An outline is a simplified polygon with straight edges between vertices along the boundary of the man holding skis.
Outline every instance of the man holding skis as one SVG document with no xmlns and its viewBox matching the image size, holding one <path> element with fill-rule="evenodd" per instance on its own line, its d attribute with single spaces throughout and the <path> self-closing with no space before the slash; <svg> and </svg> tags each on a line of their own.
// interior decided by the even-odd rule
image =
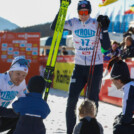
<svg viewBox="0 0 134 134">
<path fill-rule="evenodd" d="M 14 112 L 12 108 L 7 108 L 10 103 L 14 100 L 16 96 L 21 97 L 25 96 L 26 84 L 25 79 L 28 73 L 29 62 L 24 57 L 20 56 L 14 58 L 11 65 L 10 69 L 7 72 L 0 74 L 0 132 L 6 131 L 7 130 L 11 130 L 7 132 L 9 133 L 7 134 L 13 134 L 14 131 L 16 127 L 16 124 L 18 120 L 18 115 L 15 113 Z"/>
<path fill-rule="evenodd" d="M 79 18 L 73 18 L 65 22 L 64 29 L 66 29 L 72 31 L 75 50 L 75 65 L 69 88 L 69 94 L 67 102 L 66 116 L 67 130 L 67 134 L 72 134 L 74 126 L 76 122 L 76 117 L 75 112 L 76 106 L 80 93 L 84 87 L 88 80 L 89 75 L 89 71 L 91 66 L 92 58 L 96 42 L 97 40 L 98 46 L 97 52 L 96 54 L 93 58 L 95 58 L 94 67 L 94 72 L 92 77 L 91 79 L 91 76 L 89 80 L 92 79 L 92 82 L 87 86 L 91 87 L 90 90 L 90 94 L 88 90 L 88 94 L 89 95 L 85 96 L 91 100 L 95 101 L 97 107 L 98 107 L 99 95 L 100 88 L 102 79 L 103 67 L 103 55 L 101 51 L 102 49 L 107 51 L 110 47 L 110 41 L 108 33 L 109 20 L 107 16 L 104 16 L 100 15 L 97 19 L 97 20 L 90 17 L 91 11 L 91 5 L 89 1 L 83 0 L 78 2 L 78 5 L 77 10 Z M 56 22 L 58 14 L 57 15 L 53 22 L 51 26 L 51 29 L 55 29 Z M 96 35 L 100 27 L 101 29 L 101 34 Z M 71 3 L 71 1 L 69 0 L 68 1 Z"/>
</svg>

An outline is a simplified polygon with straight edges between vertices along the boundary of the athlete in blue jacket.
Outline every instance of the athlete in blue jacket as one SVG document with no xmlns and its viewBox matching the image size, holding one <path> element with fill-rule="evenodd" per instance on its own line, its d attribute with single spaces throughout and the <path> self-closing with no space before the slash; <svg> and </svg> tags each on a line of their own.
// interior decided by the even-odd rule
<svg viewBox="0 0 134 134">
<path fill-rule="evenodd" d="M 96 37 L 99 41 L 98 44 L 98 48 L 97 50 L 94 71 L 94 73 L 92 77 L 92 81 L 91 85 L 90 92 L 87 97 L 91 100 L 95 101 L 97 107 L 98 107 L 99 93 L 102 79 L 103 67 L 103 55 L 101 51 L 101 49 L 108 50 L 110 47 L 110 41 L 108 33 L 109 20 L 107 16 L 99 16 L 97 20 L 90 17 L 91 11 L 91 6 L 89 1 L 84 0 L 80 1 L 79 0 L 77 11 L 78 9 L 78 14 L 79 18 L 73 18 L 66 21 L 65 22 L 64 29 L 66 29 L 72 31 L 73 39 L 75 50 L 75 65 L 69 88 L 69 96 L 67 102 L 66 116 L 67 128 L 67 132 L 68 134 L 72 134 L 73 129 L 76 122 L 76 118 L 75 111 L 76 106 L 80 93 L 84 87 L 87 82 L 89 75 L 89 70 L 91 66 L 91 62 L 95 44 L 96 44 Z M 55 27 L 58 14 L 52 23 L 51 27 L 54 31 Z M 96 36 L 99 21 L 101 28 L 101 34 Z M 70 0 L 67 1 L 71 2 Z"/>
<path fill-rule="evenodd" d="M 16 101 L 12 104 L 14 111 L 20 115 L 16 128 L 13 134 L 45 134 L 46 132 L 45 125 L 44 127 L 43 119 L 45 119 L 48 115 L 50 112 L 49 106 L 48 105 L 42 98 L 42 94 L 45 87 L 45 83 L 44 79 L 40 76 L 35 76 L 31 78 L 28 84 L 28 89 L 30 93 L 27 94 L 26 97 L 21 97 Z"/>
</svg>

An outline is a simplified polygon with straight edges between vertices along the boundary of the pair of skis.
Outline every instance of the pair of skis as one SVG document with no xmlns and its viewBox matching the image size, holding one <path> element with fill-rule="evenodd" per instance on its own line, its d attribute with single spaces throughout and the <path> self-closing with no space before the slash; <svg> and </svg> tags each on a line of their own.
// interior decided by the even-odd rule
<svg viewBox="0 0 134 134">
<path fill-rule="evenodd" d="M 69 5 L 69 1 L 67 0 L 62 0 L 62 1 L 59 12 L 58 17 L 56 24 L 56 25 L 52 41 L 50 50 L 46 65 L 45 73 L 44 74 L 44 78 L 46 82 L 46 86 L 43 93 L 43 98 L 46 102 L 48 97 L 48 96 L 52 81 L 55 67 L 55 65 L 57 57 L 59 46 L 61 40 L 64 27 L 65 21 L 66 16 L 68 7 Z"/>
</svg>

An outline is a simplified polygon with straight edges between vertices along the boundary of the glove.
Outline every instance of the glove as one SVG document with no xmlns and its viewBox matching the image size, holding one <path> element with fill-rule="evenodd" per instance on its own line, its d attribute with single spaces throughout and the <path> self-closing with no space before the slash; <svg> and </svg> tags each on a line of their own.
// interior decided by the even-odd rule
<svg viewBox="0 0 134 134">
<path fill-rule="evenodd" d="M 122 115 L 120 114 L 121 115 L 117 115 L 114 120 L 113 126 L 115 126 L 122 123 L 121 122 Z"/>
<path fill-rule="evenodd" d="M 129 119 L 125 116 L 123 115 L 120 115 L 116 116 L 116 118 L 114 120 L 113 126 L 115 126 L 119 124 L 125 125 L 130 124 L 132 123 L 132 119 Z"/>
<path fill-rule="evenodd" d="M 66 1 L 69 1 L 69 6 L 71 4 L 71 0 L 66 0 Z M 60 0 L 60 6 L 62 2 L 62 0 Z M 65 1 L 65 0 L 64 0 Z"/>
<path fill-rule="evenodd" d="M 110 21 L 108 17 L 108 16 L 99 15 L 97 19 L 98 22 L 103 30 L 107 30 L 109 26 Z"/>
</svg>

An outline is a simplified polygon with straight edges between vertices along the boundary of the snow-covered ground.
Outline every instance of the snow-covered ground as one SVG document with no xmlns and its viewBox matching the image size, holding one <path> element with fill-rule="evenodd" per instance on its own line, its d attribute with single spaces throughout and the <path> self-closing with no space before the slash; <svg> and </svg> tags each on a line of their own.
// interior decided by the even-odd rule
<svg viewBox="0 0 134 134">
<path fill-rule="evenodd" d="M 51 111 L 51 113 L 44 122 L 47 130 L 47 134 L 66 134 L 66 129 L 65 114 L 67 98 L 68 94 L 67 92 L 55 89 L 51 89 L 48 98 L 48 103 L 50 107 Z M 113 106 L 113 105 L 102 102 L 99 102 L 99 111 L 97 117 L 98 121 L 103 125 L 104 130 L 104 134 L 112 134 L 112 125 L 114 117 L 120 113 L 121 111 L 121 107 Z M 80 97 L 77 107 L 78 109 L 78 107 L 81 103 L 83 101 L 83 97 Z"/>
<path fill-rule="evenodd" d="M 44 124 L 45 124 L 47 130 L 46 134 L 66 134 L 66 129 L 65 114 L 67 98 L 68 94 L 67 92 L 55 89 L 50 89 L 50 92 L 48 97 L 48 101 L 47 101 L 50 107 L 51 111 L 50 115 L 44 120 Z M 102 125 L 104 129 L 104 134 L 112 134 L 112 125 L 114 117 L 121 112 L 121 108 L 113 105 L 102 102 L 99 102 L 99 111 L 97 117 L 98 120 Z M 78 107 L 81 103 L 83 101 L 83 97 L 80 97 L 77 107 L 78 109 Z M 6 132 L 4 132 L 0 134 L 6 134 Z M 78 123 L 78 120 L 77 121 Z"/>
</svg>

